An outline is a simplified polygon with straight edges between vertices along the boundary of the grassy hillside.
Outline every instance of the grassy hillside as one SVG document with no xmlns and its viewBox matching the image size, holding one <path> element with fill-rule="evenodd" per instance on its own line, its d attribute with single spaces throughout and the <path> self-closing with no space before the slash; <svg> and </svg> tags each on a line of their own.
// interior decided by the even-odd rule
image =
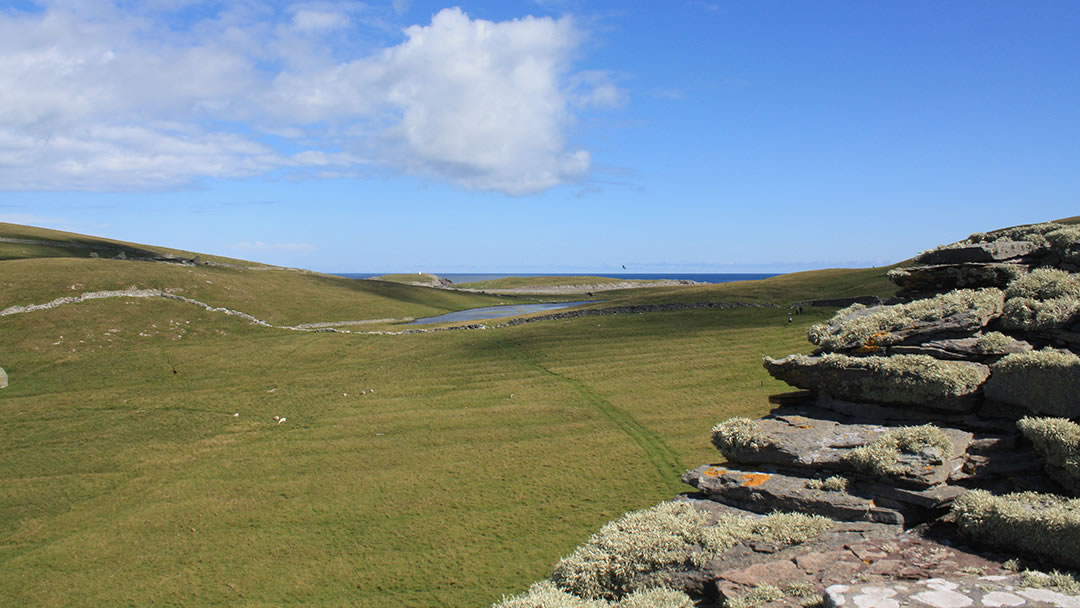
<svg viewBox="0 0 1080 608">
<path fill-rule="evenodd" d="M 239 260 L 224 259 L 229 265 L 188 265 L 137 260 L 151 254 L 173 254 L 192 259 L 197 254 L 116 242 L 0 223 L 0 238 L 31 238 L 65 244 L 90 243 L 97 247 L 124 247 L 144 254 L 131 253 L 126 260 L 84 257 L 90 250 L 58 246 L 45 252 L 37 251 L 34 244 L 19 258 L 0 259 L 0 310 L 17 305 L 42 304 L 58 298 L 90 292 L 132 288 L 165 290 L 215 306 L 241 311 L 273 324 L 293 325 L 302 323 L 384 319 L 420 318 L 468 308 L 522 301 L 478 294 L 458 293 L 381 281 L 356 280 L 310 272 L 259 265 Z M 80 254 L 72 258 L 48 255 L 55 252 Z M 203 261 L 216 258 L 202 255 Z"/>
<path fill-rule="evenodd" d="M 398 336 L 293 332 L 263 327 L 176 301 L 117 297 L 0 318 L 1 362 L 12 382 L 0 397 L 0 605 L 484 606 L 547 575 L 552 565 L 602 524 L 629 510 L 651 505 L 683 490 L 677 479 L 684 469 L 718 458 L 707 438 L 711 424 L 732 415 L 758 416 L 768 410 L 767 396 L 788 390 L 762 370 L 759 355 L 806 351 L 805 326 L 828 317 L 832 309 L 810 309 L 789 326 L 785 308 L 709 310 L 577 318 L 507 328 Z M 351 281 L 307 273 L 80 258 L 0 260 L 0 308 L 83 291 L 138 285 L 182 289 L 184 295 L 287 323 L 400 316 L 500 299 L 381 282 Z M 787 303 L 812 297 L 884 291 L 880 270 L 807 273 L 761 282 L 621 293 L 622 303 L 713 300 Z"/>
</svg>

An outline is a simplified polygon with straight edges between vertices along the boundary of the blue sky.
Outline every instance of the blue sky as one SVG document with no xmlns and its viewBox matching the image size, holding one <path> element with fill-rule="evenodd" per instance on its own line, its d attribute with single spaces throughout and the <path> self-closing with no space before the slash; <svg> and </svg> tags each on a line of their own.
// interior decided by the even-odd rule
<svg viewBox="0 0 1080 608">
<path fill-rule="evenodd" d="M 652 2 L 520 1 L 436 3 L 417 0 L 277 3 L 170 0 L 74 1 L 0 3 L 0 220 L 333 272 L 615 272 L 756 272 L 888 264 L 972 232 L 1080 214 L 1080 37 L 1080 4 L 1073 2 Z"/>
</svg>

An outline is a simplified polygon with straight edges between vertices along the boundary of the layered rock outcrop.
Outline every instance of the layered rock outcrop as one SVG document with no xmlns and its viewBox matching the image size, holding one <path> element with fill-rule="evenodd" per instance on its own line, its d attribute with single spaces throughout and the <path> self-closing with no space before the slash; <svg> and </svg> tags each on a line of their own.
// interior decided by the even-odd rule
<svg viewBox="0 0 1080 608">
<path fill-rule="evenodd" d="M 703 523 L 702 538 L 708 539 L 740 518 L 762 518 L 780 511 L 822 517 L 834 523 L 793 544 L 750 534 L 712 551 L 707 541 L 662 541 L 688 555 L 676 568 L 637 577 L 634 591 L 659 585 L 686 594 L 670 605 L 707 607 L 806 606 L 823 601 L 830 606 L 1080 606 L 1080 583 L 1066 575 L 1042 578 L 1014 573 L 1016 556 L 1042 569 L 1080 568 L 1080 478 L 1080 388 L 1080 248 L 1080 228 L 1058 224 L 1039 224 L 983 234 L 917 256 L 916 265 L 891 272 L 889 277 L 906 291 L 907 301 L 886 305 L 854 303 L 808 332 L 815 354 L 763 359 L 768 373 L 800 390 L 777 399 L 779 406 L 762 420 L 729 419 L 714 426 L 711 438 L 725 462 L 702 465 L 682 477 L 698 491 L 682 499 Z M 624 573 L 628 560 L 610 560 L 594 536 L 585 550 L 595 572 Z M 509 600 L 503 606 L 558 606 L 579 604 L 532 602 L 527 595 Z M 590 591 L 585 600 L 619 602 L 622 594 Z M 626 524 L 616 528 L 655 535 L 652 527 Z M 575 590 L 559 582 L 560 563 L 553 581 L 572 597 Z"/>
</svg>

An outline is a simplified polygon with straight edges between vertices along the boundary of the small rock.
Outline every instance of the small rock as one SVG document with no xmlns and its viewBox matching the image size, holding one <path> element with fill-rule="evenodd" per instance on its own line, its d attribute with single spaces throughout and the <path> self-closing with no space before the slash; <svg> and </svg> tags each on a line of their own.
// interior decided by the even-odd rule
<svg viewBox="0 0 1080 608">
<path fill-rule="evenodd" d="M 0 366 L 0 389 L 8 387 L 8 376 L 5 370 Z"/>
</svg>

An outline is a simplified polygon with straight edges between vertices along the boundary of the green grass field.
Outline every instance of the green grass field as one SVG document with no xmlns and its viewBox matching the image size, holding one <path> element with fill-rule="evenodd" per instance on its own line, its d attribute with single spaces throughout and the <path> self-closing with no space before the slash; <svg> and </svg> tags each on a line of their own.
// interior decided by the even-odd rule
<svg viewBox="0 0 1080 608">
<path fill-rule="evenodd" d="M 554 564 L 608 520 L 684 492 L 678 478 L 685 469 L 719 459 L 707 436 L 713 423 L 734 415 L 758 416 L 769 409 L 767 396 L 789 390 L 764 372 L 759 356 L 808 351 L 805 327 L 830 316 L 834 309 L 809 308 L 788 325 L 786 308 L 750 308 L 584 317 L 495 329 L 392 336 L 298 332 L 268 328 L 173 300 L 113 298 L 0 317 L 1 362 L 11 382 L 0 398 L 0 605 L 67 606 L 485 606 L 548 575 Z M 375 281 L 352 281 L 284 270 L 259 271 L 114 260 L 45 257 L 0 261 L 0 309 L 90 290 L 142 286 L 184 290 L 183 295 L 283 323 L 415 316 L 506 300 Z M 675 301 L 767 301 L 782 304 L 841 292 L 892 293 L 879 270 L 808 273 L 754 283 L 618 292 L 611 304 Z"/>
</svg>

